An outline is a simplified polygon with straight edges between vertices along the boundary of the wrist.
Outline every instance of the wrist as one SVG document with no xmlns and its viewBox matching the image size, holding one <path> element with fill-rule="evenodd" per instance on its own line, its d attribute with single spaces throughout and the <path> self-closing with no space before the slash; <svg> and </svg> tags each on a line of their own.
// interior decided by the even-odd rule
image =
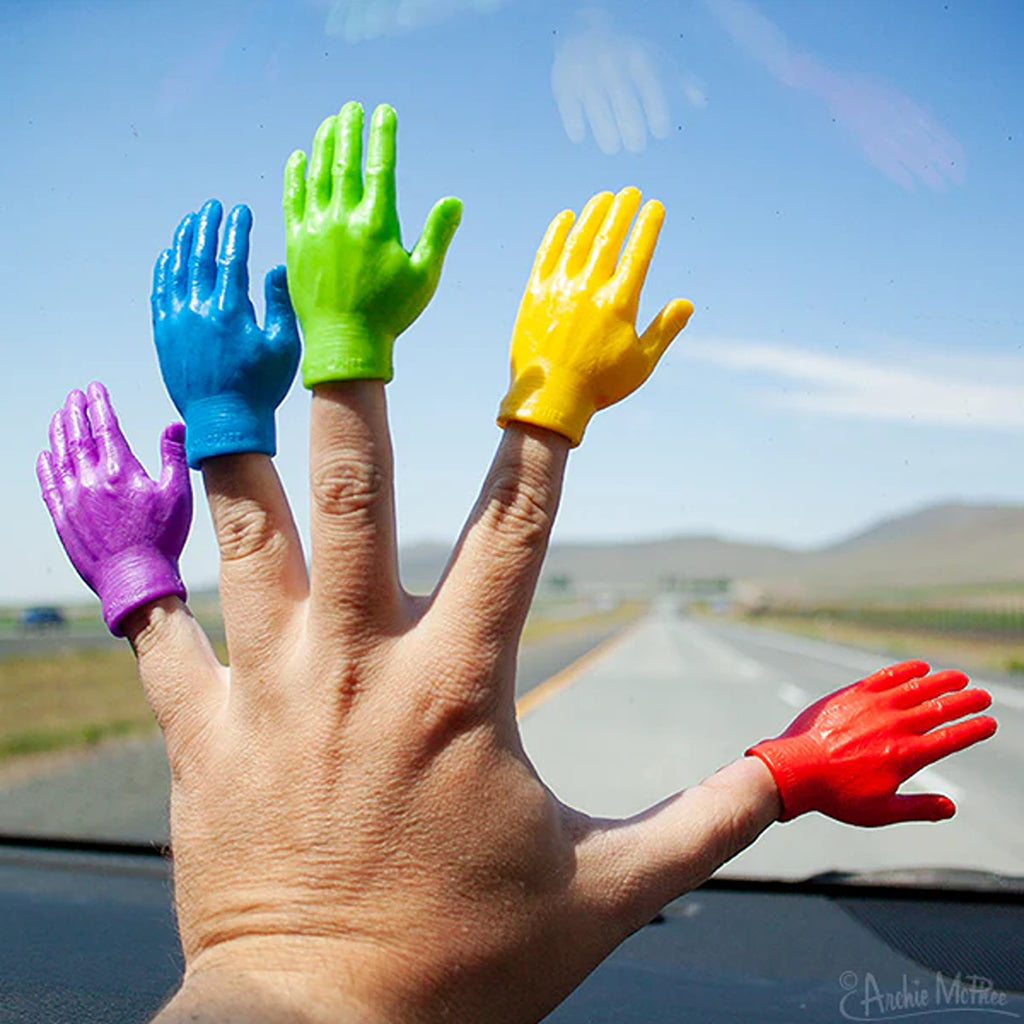
<svg viewBox="0 0 1024 1024">
<path fill-rule="evenodd" d="M 821 771 L 821 748 L 818 742 L 804 733 L 793 736 L 764 740 L 745 751 L 746 756 L 758 757 L 767 767 L 777 787 L 781 804 L 780 821 L 785 822 L 818 807 Z"/>
<path fill-rule="evenodd" d="M 227 392 L 191 401 L 185 411 L 186 431 L 186 458 L 191 469 L 198 469 L 204 459 L 220 455 L 256 452 L 273 456 L 276 452 L 276 432 L 273 407 L 264 407 L 245 395 L 235 392 Z"/>
<path fill-rule="evenodd" d="M 242 969 L 199 973 L 186 977 L 178 991 L 153 1020 L 153 1024 L 222 1024 L 229 1021 L 244 1021 L 248 1024 L 377 1024 L 387 1024 L 384 1016 L 374 1016 L 367 1009 L 346 1001 L 336 994 L 326 995 L 302 975 L 270 970 L 254 971 Z"/>
<path fill-rule="evenodd" d="M 545 428 L 566 437 L 574 448 L 580 444 L 587 425 L 595 410 L 594 402 L 582 383 L 563 373 L 551 373 L 550 368 L 531 366 L 517 373 L 500 405 L 497 421 L 499 426 L 504 428 L 514 421 Z"/>
<path fill-rule="evenodd" d="M 104 620 L 112 635 L 122 636 L 121 623 L 124 618 L 144 605 L 164 597 L 177 596 L 184 602 L 188 594 L 178 570 L 178 565 L 153 547 L 138 545 L 119 552 L 106 560 L 97 576 L 97 592 L 101 600 Z"/>
<path fill-rule="evenodd" d="M 384 951 L 379 945 L 316 935 L 280 935 L 239 936 L 211 946 L 188 959 L 184 980 L 178 992 L 153 1024 L 176 1024 L 180 1021 L 216 1024 L 235 1019 L 251 1024 L 416 1024 L 434 1018 L 427 1008 L 422 979 L 405 975 L 411 959 L 396 950 Z"/>
<path fill-rule="evenodd" d="M 374 379 L 389 382 L 393 376 L 393 349 L 395 337 L 377 328 L 363 315 L 352 314 L 338 317 L 327 323 L 307 326 L 303 324 L 304 349 L 302 363 L 303 383 L 308 389 L 323 383 L 359 379 Z"/>
</svg>

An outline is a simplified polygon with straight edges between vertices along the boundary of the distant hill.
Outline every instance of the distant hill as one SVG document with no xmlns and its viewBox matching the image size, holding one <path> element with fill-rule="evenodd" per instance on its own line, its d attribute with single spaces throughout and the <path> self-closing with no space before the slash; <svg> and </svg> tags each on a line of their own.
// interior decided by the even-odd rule
<svg viewBox="0 0 1024 1024">
<path fill-rule="evenodd" d="M 781 546 L 737 542 L 714 536 L 692 536 L 632 542 L 555 544 L 549 552 L 542 579 L 568 577 L 577 588 L 616 586 L 631 589 L 651 589 L 667 578 L 725 578 L 757 584 L 767 595 L 808 599 L 840 598 L 862 591 L 902 587 L 1020 582 L 1024 586 L 1024 506 L 948 504 L 929 507 L 882 521 L 842 541 L 813 551 L 798 551 Z M 422 544 L 402 549 L 403 580 L 411 590 L 428 591 L 440 575 L 450 552 L 446 544 Z"/>
<path fill-rule="evenodd" d="M 798 593 L 824 595 L 887 587 L 984 584 L 1024 582 L 1024 507 L 1004 505 L 970 505 L 953 503 L 930 507 L 881 522 L 870 529 L 834 545 L 809 554 L 787 574 L 765 578 L 765 586 L 772 591 L 795 589 Z"/>
<path fill-rule="evenodd" d="M 899 588 L 1019 583 L 1024 591 L 1024 506 L 947 503 L 888 518 L 836 543 L 806 552 L 779 546 L 738 542 L 715 536 L 690 536 L 630 542 L 556 544 L 549 550 L 541 583 L 567 576 L 576 588 L 592 589 L 612 586 L 632 590 L 653 590 L 668 578 L 726 579 L 748 582 L 771 597 L 816 600 L 840 599 L 863 593 Z M 403 582 L 412 592 L 429 592 L 441 575 L 451 552 L 448 544 L 422 543 L 403 547 L 400 554 Z M 215 591 L 194 591 L 196 599 L 217 599 Z"/>
<path fill-rule="evenodd" d="M 787 573 L 800 555 L 783 547 L 730 541 L 712 536 L 692 536 L 627 544 L 557 544 L 551 548 L 544 570 L 544 578 L 563 575 L 579 582 L 605 584 L 613 583 L 635 587 L 652 587 L 669 578 L 724 578 L 735 579 L 768 578 Z"/>
</svg>

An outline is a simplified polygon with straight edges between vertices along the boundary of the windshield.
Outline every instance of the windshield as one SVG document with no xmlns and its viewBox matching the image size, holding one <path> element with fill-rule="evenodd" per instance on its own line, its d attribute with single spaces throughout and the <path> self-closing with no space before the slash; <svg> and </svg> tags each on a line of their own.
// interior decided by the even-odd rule
<svg viewBox="0 0 1024 1024">
<path fill-rule="evenodd" d="M 252 297 L 262 317 L 261 275 L 285 258 L 280 186 L 286 158 L 348 100 L 393 104 L 399 117 L 398 194 L 405 244 L 411 246 L 437 197 L 458 195 L 466 208 L 432 306 L 396 345 L 396 377 L 389 387 L 404 584 L 428 593 L 472 504 L 499 435 L 494 416 L 508 380 L 508 340 L 535 250 L 551 217 L 600 191 L 634 184 L 668 212 L 639 310 L 642 325 L 677 295 L 694 301 L 692 320 L 637 395 L 596 417 L 571 460 L 555 537 L 520 652 L 519 709 L 525 744 L 541 776 L 561 798 L 597 815 L 629 814 L 707 776 L 824 694 L 905 656 L 965 669 L 990 687 L 1001 731 L 990 741 L 921 772 L 904 791 L 947 793 L 959 805 L 953 821 L 864 830 L 811 815 L 769 832 L 722 873 L 795 879 L 821 872 L 946 867 L 1024 875 L 1024 830 L 1019 783 L 1024 747 L 1024 287 L 1023 9 L 1014 3 L 721 0 L 567 3 L 541 0 L 278 0 L 101 4 L 61 1 L 0 6 L 3 141 L 0 270 L 5 366 L 0 459 L 5 511 L 0 557 L 0 833 L 166 842 L 168 769 L 126 642 L 113 639 L 55 537 L 32 471 L 52 414 L 72 388 L 103 380 L 138 456 L 155 473 L 159 431 L 176 417 L 157 367 L 148 302 L 153 264 L 182 215 L 212 197 L 253 208 Z M 196 517 L 181 565 L 194 611 L 225 655 L 217 594 L 217 548 L 196 474 Z M 278 413 L 278 466 L 305 537 L 308 533 L 308 392 L 296 382 Z"/>
</svg>

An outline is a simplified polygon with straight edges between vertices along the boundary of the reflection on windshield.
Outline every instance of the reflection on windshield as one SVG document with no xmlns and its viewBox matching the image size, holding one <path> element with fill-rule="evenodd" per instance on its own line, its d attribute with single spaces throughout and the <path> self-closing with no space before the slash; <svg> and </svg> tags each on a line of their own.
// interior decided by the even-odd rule
<svg viewBox="0 0 1024 1024">
<path fill-rule="evenodd" d="M 1024 482 L 1014 470 L 1024 419 L 1019 240 L 1024 224 L 1020 146 L 1012 128 L 1024 95 L 1011 12 L 983 22 L 941 3 L 806 5 L 730 0 L 550 4 L 535 0 L 314 0 L 297 6 L 254 1 L 221 8 L 184 0 L 143 15 L 122 5 L 12 4 L 0 13 L 8 152 L 0 224 L 14 245 L 2 254 L 11 387 L 0 464 L 9 488 L 0 591 L 0 832 L 165 840 L 167 768 L 127 650 L 109 637 L 52 535 L 31 474 L 50 414 L 72 387 L 107 380 L 131 436 L 152 439 L 172 416 L 155 364 L 147 299 L 151 265 L 179 214 L 213 196 L 254 208 L 253 275 L 283 261 L 280 184 L 285 158 L 347 99 L 393 102 L 404 124 L 399 184 L 403 224 L 420 224 L 437 195 L 464 196 L 467 210 L 433 306 L 395 353 L 403 367 L 390 387 L 406 586 L 427 593 L 439 576 L 493 447 L 495 406 L 507 379 L 507 341 L 534 250 L 549 219 L 599 189 L 635 184 L 669 212 L 639 318 L 645 324 L 668 296 L 690 295 L 697 313 L 652 379 L 574 453 L 561 520 L 521 651 L 522 732 L 535 763 L 559 796 L 597 814 L 626 814 L 699 779 L 786 723 L 798 707 L 893 660 L 914 655 L 967 669 L 994 693 L 1000 732 L 991 742 L 919 774 L 910 791 L 948 793 L 961 809 L 952 822 L 859 832 L 816 817 L 772 831 L 727 870 L 776 878 L 934 866 L 1024 874 L 1019 790 L 1024 697 Z M 212 534 L 200 508 L 183 563 L 193 609 L 224 652 Z M 305 393 L 295 388 L 281 409 L 279 469 L 306 533 Z M 440 365 L 453 368 L 438 398 L 423 387 Z M 152 472 L 156 444 L 138 452 Z"/>
<path fill-rule="evenodd" d="M 567 135 L 574 142 L 583 142 L 587 124 L 602 153 L 612 155 L 622 148 L 635 153 L 645 149 L 648 134 L 659 139 L 667 138 L 671 129 L 671 117 L 667 101 L 656 72 L 650 50 L 641 40 L 614 32 L 602 12 L 590 9 L 581 13 L 587 27 L 571 37 L 558 50 L 551 74 L 552 88 Z"/>
<path fill-rule="evenodd" d="M 934 190 L 941 190 L 947 182 L 964 183 L 964 151 L 956 139 L 911 98 L 872 75 L 834 70 L 810 53 L 796 47 L 772 21 L 746 0 L 705 0 L 710 11 L 742 49 L 780 83 L 791 88 L 805 90 L 825 103 L 832 120 L 853 136 L 867 160 L 890 179 L 911 190 L 916 180 Z"/>
</svg>

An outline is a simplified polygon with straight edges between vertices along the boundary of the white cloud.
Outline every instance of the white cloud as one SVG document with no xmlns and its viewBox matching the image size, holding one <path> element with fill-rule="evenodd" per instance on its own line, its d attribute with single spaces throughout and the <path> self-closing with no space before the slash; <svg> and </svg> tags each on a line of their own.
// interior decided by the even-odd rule
<svg viewBox="0 0 1024 1024">
<path fill-rule="evenodd" d="M 934 425 L 1017 432 L 1024 429 L 1024 360 L 949 359 L 924 367 L 918 358 L 910 365 L 829 354 L 795 347 L 743 342 L 706 340 L 685 345 L 682 352 L 691 359 L 743 373 L 766 375 L 803 386 L 766 391 L 765 397 L 774 406 L 827 416 L 897 422 L 909 425 Z"/>
</svg>

